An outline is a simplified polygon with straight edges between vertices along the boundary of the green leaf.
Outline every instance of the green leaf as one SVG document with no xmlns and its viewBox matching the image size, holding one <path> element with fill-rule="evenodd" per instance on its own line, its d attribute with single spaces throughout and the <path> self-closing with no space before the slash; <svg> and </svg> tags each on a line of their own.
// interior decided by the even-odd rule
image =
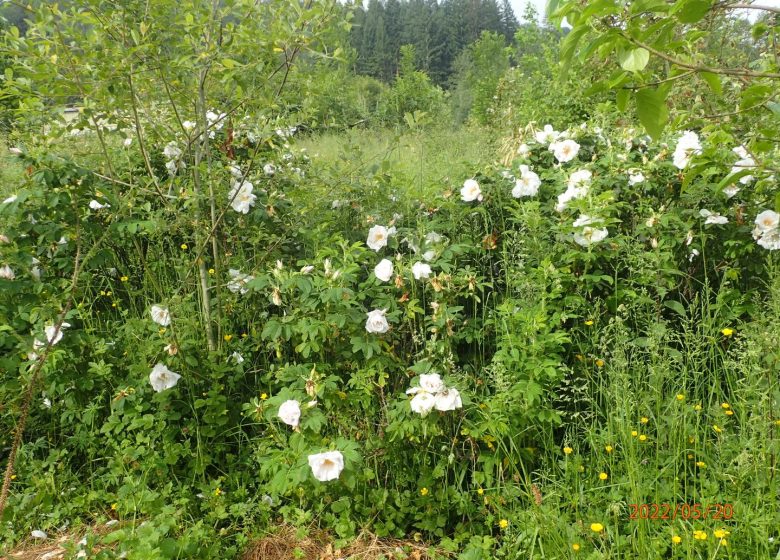
<svg viewBox="0 0 780 560">
<path fill-rule="evenodd" d="M 627 71 L 634 72 L 638 72 L 644 69 L 648 65 L 650 52 L 642 47 L 634 49 L 623 51 L 619 54 L 619 61 L 622 68 Z"/>
<path fill-rule="evenodd" d="M 716 74 L 708 72 L 701 72 L 700 75 L 707 83 L 712 91 L 717 95 L 721 95 L 723 90 L 721 81 L 720 77 Z"/>
<path fill-rule="evenodd" d="M 561 43 L 560 59 L 561 57 L 561 70 L 560 79 L 563 80 L 567 77 L 568 73 L 574 53 L 576 52 L 577 46 L 582 37 L 590 30 L 590 26 L 586 25 L 582 25 L 574 28 Z"/>
<path fill-rule="evenodd" d="M 660 137 L 668 121 L 669 116 L 665 101 L 665 96 L 661 91 L 654 89 L 647 88 L 637 91 L 635 94 L 638 118 L 650 136 L 656 140 Z"/>
<path fill-rule="evenodd" d="M 618 110 L 625 113 L 630 95 L 630 90 L 626 89 L 619 89 L 616 95 L 616 102 Z"/>
<path fill-rule="evenodd" d="M 684 306 L 679 302 L 674 300 L 670 300 L 665 302 L 664 301 L 664 305 L 670 309 L 678 313 L 682 317 L 686 317 L 686 312 Z"/>
<path fill-rule="evenodd" d="M 673 11 L 679 21 L 683 23 L 696 23 L 704 17 L 710 9 L 712 4 L 711 0 L 690 0 L 682 2 L 678 2 Z"/>
</svg>

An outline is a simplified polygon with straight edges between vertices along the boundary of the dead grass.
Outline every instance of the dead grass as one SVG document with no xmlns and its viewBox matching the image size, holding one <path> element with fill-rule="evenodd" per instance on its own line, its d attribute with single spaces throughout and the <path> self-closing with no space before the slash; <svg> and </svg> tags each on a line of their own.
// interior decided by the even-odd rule
<svg viewBox="0 0 780 560">
<path fill-rule="evenodd" d="M 67 549 L 77 548 L 79 543 L 86 535 L 102 535 L 116 529 L 119 525 L 112 528 L 101 525 L 59 535 L 55 538 L 50 538 L 43 542 L 30 540 L 22 543 L 6 556 L 0 556 L 1 560 L 60 560 L 66 557 Z M 107 547 L 102 545 L 92 549 L 93 554 Z"/>
<path fill-rule="evenodd" d="M 363 534 L 345 549 L 334 549 L 332 541 L 325 532 L 314 531 L 301 538 L 293 527 L 285 526 L 279 530 L 254 542 L 242 556 L 242 560 L 409 560 L 434 560 L 438 558 L 445 558 L 448 554 L 438 551 L 435 558 L 429 553 L 430 548 L 419 543 L 394 539 L 379 539 L 375 536 Z"/>
</svg>

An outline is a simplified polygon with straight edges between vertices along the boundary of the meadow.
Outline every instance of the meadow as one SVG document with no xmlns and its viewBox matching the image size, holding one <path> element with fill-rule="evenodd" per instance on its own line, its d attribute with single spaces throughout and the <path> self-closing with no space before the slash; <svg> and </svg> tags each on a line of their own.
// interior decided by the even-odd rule
<svg viewBox="0 0 780 560">
<path fill-rule="evenodd" d="M 707 2 L 550 2 L 548 23 L 502 19 L 498 30 L 480 29 L 446 69 L 415 40 L 386 53 L 369 33 L 394 4 L 343 5 L 333 1 L 194 2 L 192 11 L 166 1 L 93 2 L 31 3 L 23 29 L 4 18 L 0 94 L 0 426 L 0 553 L 9 558 L 246 559 L 780 559 L 780 384 L 780 227 L 777 14 L 769 7 L 750 20 L 726 5 Z M 430 23 L 460 5 L 451 0 L 429 10 Z M 62 116 L 66 103 L 79 106 L 78 115 Z"/>
</svg>

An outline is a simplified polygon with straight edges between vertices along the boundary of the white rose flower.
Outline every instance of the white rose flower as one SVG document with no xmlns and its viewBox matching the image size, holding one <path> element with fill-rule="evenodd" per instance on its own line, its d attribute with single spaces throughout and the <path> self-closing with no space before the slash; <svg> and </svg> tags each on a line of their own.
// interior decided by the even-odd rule
<svg viewBox="0 0 780 560">
<path fill-rule="evenodd" d="M 47 397 L 46 396 L 43 400 L 43 406 L 50 409 L 52 405 L 52 401 Z"/>
<path fill-rule="evenodd" d="M 13 195 L 3 200 L 2 204 L 10 204 L 14 202 L 18 199 L 18 196 L 17 195 Z"/>
<path fill-rule="evenodd" d="M 195 129 L 197 125 L 194 121 L 186 120 L 182 122 L 182 126 L 186 132 L 190 132 Z"/>
<path fill-rule="evenodd" d="M 231 354 L 231 358 L 234 359 L 237 364 L 241 364 L 245 361 L 243 357 L 239 352 L 235 351 Z"/>
<path fill-rule="evenodd" d="M 169 308 L 157 305 L 153 305 L 151 308 L 151 316 L 154 322 L 164 327 L 170 326 L 171 321 L 170 314 L 168 309 Z"/>
<path fill-rule="evenodd" d="M 731 174 L 737 173 L 746 169 L 756 167 L 756 163 L 755 161 L 744 146 L 739 146 L 731 150 L 741 158 L 732 166 Z M 746 175 L 739 178 L 739 182 L 744 185 L 749 184 L 755 178 L 751 175 Z"/>
<path fill-rule="evenodd" d="M 338 479 L 344 468 L 344 462 L 343 455 L 338 451 L 329 451 L 324 453 L 309 455 L 308 462 L 312 470 L 314 477 L 319 481 L 324 482 Z"/>
<path fill-rule="evenodd" d="M 264 173 L 268 176 L 272 176 L 275 175 L 276 171 L 276 166 L 271 163 L 268 163 L 264 165 L 263 169 Z"/>
<path fill-rule="evenodd" d="M 573 223 L 573 227 L 578 227 L 592 225 L 600 223 L 603 221 L 602 219 L 590 216 L 585 214 L 581 214 L 579 218 Z"/>
<path fill-rule="evenodd" d="M 130 137 L 123 139 L 123 147 L 128 148 L 132 145 L 132 141 L 134 140 Z"/>
<path fill-rule="evenodd" d="M 234 179 L 238 180 L 242 179 L 243 175 L 243 174 L 239 166 L 235 165 L 230 165 L 229 164 L 228 169 L 231 175 Z"/>
<path fill-rule="evenodd" d="M 149 376 L 151 385 L 156 392 L 160 392 L 175 387 L 181 377 L 180 375 L 168 369 L 165 365 L 158 363 L 154 367 Z"/>
<path fill-rule="evenodd" d="M 420 391 L 411 399 L 410 404 L 411 410 L 416 413 L 426 416 L 435 407 L 436 401 L 436 397 L 432 394 L 424 391 Z"/>
<path fill-rule="evenodd" d="M 437 394 L 435 398 L 435 408 L 439 411 L 450 411 L 462 408 L 462 400 L 457 389 L 453 388 L 446 388 L 445 390 Z"/>
<path fill-rule="evenodd" d="M 254 280 L 254 276 L 243 273 L 239 270 L 235 269 L 229 269 L 229 275 L 231 278 L 226 287 L 233 293 L 239 293 L 244 296 L 249 290 L 246 285 L 251 281 Z"/>
<path fill-rule="evenodd" d="M 699 213 L 701 217 L 705 218 L 705 224 L 711 224 L 722 225 L 728 223 L 728 218 L 717 213 L 713 213 L 706 209 L 702 209 Z"/>
<path fill-rule="evenodd" d="M 376 225 L 369 229 L 366 243 L 368 247 L 377 252 L 387 245 L 388 241 L 390 235 L 395 232 L 395 228 L 387 228 L 384 226 Z"/>
<path fill-rule="evenodd" d="M 639 171 L 634 172 L 630 172 L 628 181 L 629 185 L 633 186 L 641 183 L 645 181 L 645 176 Z"/>
<path fill-rule="evenodd" d="M 68 322 L 63 322 L 59 328 L 55 325 L 50 325 L 46 326 L 44 330 L 45 332 L 47 341 L 52 345 L 56 345 L 63 337 L 63 330 L 71 326 Z"/>
<path fill-rule="evenodd" d="M 110 204 L 106 203 L 107 204 L 101 204 L 99 201 L 92 199 L 89 204 L 89 208 L 96 211 L 100 210 L 104 208 L 110 208 Z"/>
<path fill-rule="evenodd" d="M 419 385 L 421 389 L 426 392 L 433 393 L 437 393 L 444 390 L 445 386 L 439 374 L 435 373 L 430 374 L 420 374 Z"/>
<path fill-rule="evenodd" d="M 700 154 L 702 149 L 698 135 L 694 132 L 690 131 L 685 131 L 679 139 L 673 155 L 673 164 L 679 169 L 684 169 L 689 163 L 692 157 L 692 156 Z"/>
<path fill-rule="evenodd" d="M 386 282 L 390 280 L 393 274 L 393 263 L 388 259 L 382 259 L 375 267 L 374 272 L 375 276 L 382 282 Z"/>
<path fill-rule="evenodd" d="M 430 249 L 426 251 L 422 254 L 424 260 L 429 262 L 433 261 L 436 257 L 436 251 L 432 249 Z"/>
<path fill-rule="evenodd" d="M 530 154 L 530 149 L 528 145 L 524 143 L 519 146 L 517 150 L 517 154 L 521 157 L 526 157 Z"/>
<path fill-rule="evenodd" d="M 170 141 L 165 147 L 163 151 L 164 156 L 170 160 L 174 160 L 179 159 L 182 155 L 182 150 L 178 146 L 178 144 L 174 141 Z"/>
<path fill-rule="evenodd" d="M 235 183 L 228 196 L 232 208 L 237 212 L 245 214 L 249 212 L 250 207 L 254 206 L 257 196 L 252 193 L 253 189 L 253 184 L 247 181 L 244 181 L 240 183 Z"/>
<path fill-rule="evenodd" d="M 596 228 L 589 226 L 585 226 L 581 232 L 575 233 L 574 238 L 576 243 L 582 246 L 589 246 L 595 243 L 597 243 L 605 239 L 608 235 L 608 230 L 605 228 Z"/>
<path fill-rule="evenodd" d="M 586 169 L 581 169 L 572 173 L 567 180 L 567 187 L 580 187 L 584 186 L 589 185 L 592 179 L 592 174 L 590 170 Z"/>
<path fill-rule="evenodd" d="M 543 144 L 549 144 L 556 141 L 560 137 L 560 133 L 554 130 L 551 125 L 548 124 L 544 126 L 543 131 L 537 131 L 535 134 L 535 138 L 538 143 Z"/>
<path fill-rule="evenodd" d="M 473 179 L 469 179 L 464 182 L 461 192 L 460 190 L 462 200 L 466 202 L 471 202 L 475 200 L 481 201 L 483 198 L 480 187 L 477 181 Z"/>
<path fill-rule="evenodd" d="M 771 251 L 776 250 L 780 250 L 780 229 L 773 229 L 775 230 L 768 231 L 762 234 L 757 240 L 758 245 L 766 249 Z"/>
<path fill-rule="evenodd" d="M 412 271 L 414 278 L 418 280 L 422 279 L 426 279 L 430 277 L 432 270 L 430 266 L 426 263 L 420 262 L 416 262 L 412 267 Z"/>
<path fill-rule="evenodd" d="M 550 144 L 549 149 L 553 152 L 556 159 L 561 163 L 569 162 L 576 157 L 581 146 L 573 140 L 566 140 Z"/>
<path fill-rule="evenodd" d="M 377 309 L 367 313 L 368 318 L 365 326 L 366 330 L 370 333 L 382 334 L 387 332 L 389 329 L 389 325 L 385 316 L 386 309 L 381 310 Z"/>
<path fill-rule="evenodd" d="M 278 417 L 286 424 L 294 428 L 298 427 L 301 414 L 300 403 L 296 400 L 286 400 L 280 407 L 278 413 Z"/>
<path fill-rule="evenodd" d="M 430 244 L 435 244 L 439 243 L 443 241 L 443 239 L 442 235 L 436 232 L 428 232 L 425 237 L 425 241 Z"/>
<path fill-rule="evenodd" d="M 734 185 L 730 185 L 722 190 L 723 194 L 729 199 L 733 197 L 740 192 L 741 189 L 738 186 Z"/>
<path fill-rule="evenodd" d="M 780 225 L 780 214 L 771 210 L 765 210 L 757 215 L 754 222 L 759 231 L 763 233 L 766 232 L 777 229 Z"/>
<path fill-rule="evenodd" d="M 0 268 L 0 279 L 13 280 L 15 279 L 15 274 L 9 265 L 5 265 Z"/>
<path fill-rule="evenodd" d="M 520 165 L 519 167 L 521 174 L 520 178 L 516 180 L 516 184 L 512 191 L 512 196 L 516 198 L 533 196 L 537 195 L 541 182 L 539 176 L 526 165 Z"/>
</svg>

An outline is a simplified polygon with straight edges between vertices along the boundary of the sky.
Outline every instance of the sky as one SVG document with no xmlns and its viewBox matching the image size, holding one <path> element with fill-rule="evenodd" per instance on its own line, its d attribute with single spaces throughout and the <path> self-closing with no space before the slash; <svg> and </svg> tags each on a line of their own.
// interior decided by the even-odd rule
<svg viewBox="0 0 780 560">
<path fill-rule="evenodd" d="M 546 4 L 546 0 L 510 0 L 513 10 L 518 18 L 520 18 L 527 4 L 532 3 L 541 17 L 544 13 Z M 780 8 L 780 0 L 759 0 L 753 3 L 759 5 Z M 752 19 L 761 12 L 757 10 L 745 10 Z"/>
</svg>

